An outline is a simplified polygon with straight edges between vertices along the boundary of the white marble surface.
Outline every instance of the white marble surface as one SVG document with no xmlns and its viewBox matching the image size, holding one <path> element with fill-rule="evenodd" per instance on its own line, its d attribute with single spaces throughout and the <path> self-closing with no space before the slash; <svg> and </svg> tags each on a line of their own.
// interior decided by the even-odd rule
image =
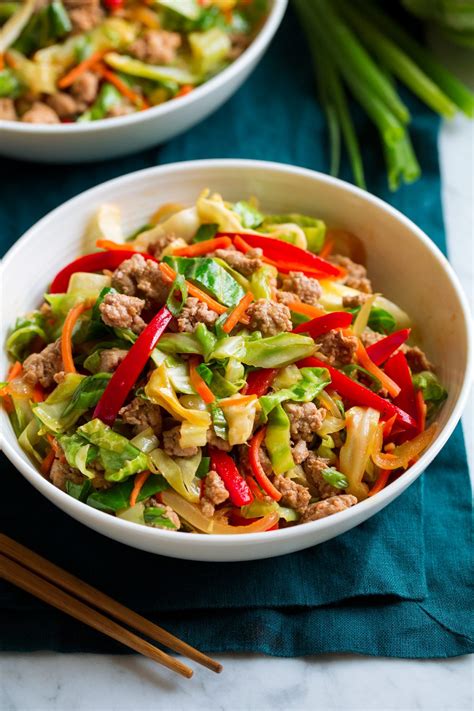
<svg viewBox="0 0 474 711">
<path fill-rule="evenodd" d="M 50 653 L 18 654 L 0 654 L 0 711 L 137 711 L 197 711 L 211 709 L 226 711 L 277 711 L 281 709 L 359 711 L 416 711 L 470 711 L 473 707 L 473 657 L 444 660 L 412 661 L 337 655 L 299 659 L 278 659 L 255 655 L 220 655 L 225 668 L 219 677 L 200 667 L 192 680 L 181 680 L 143 658 L 134 656 L 64 655 Z M 443 173 L 443 198 L 451 260 L 473 304 L 474 300 L 474 125 L 462 117 L 443 128 L 440 142 Z M 472 473 L 474 468 L 474 404 L 472 400 L 463 419 Z M 472 59 L 450 50 L 446 56 L 448 61 L 472 74 Z"/>
</svg>

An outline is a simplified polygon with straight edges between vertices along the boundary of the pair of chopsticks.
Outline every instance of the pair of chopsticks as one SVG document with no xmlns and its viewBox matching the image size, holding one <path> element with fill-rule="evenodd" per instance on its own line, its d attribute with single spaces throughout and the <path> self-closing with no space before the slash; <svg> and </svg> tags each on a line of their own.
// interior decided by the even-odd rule
<svg viewBox="0 0 474 711">
<path fill-rule="evenodd" d="M 221 664 L 125 606 L 3 534 L 0 534 L 0 577 L 82 622 L 156 662 L 187 678 L 193 675 L 192 669 L 128 629 L 132 628 L 146 636 L 218 673 L 223 669 Z M 128 626 L 126 628 L 110 618 L 114 618 Z M 98 610 L 105 612 L 109 617 L 102 614 Z"/>
</svg>

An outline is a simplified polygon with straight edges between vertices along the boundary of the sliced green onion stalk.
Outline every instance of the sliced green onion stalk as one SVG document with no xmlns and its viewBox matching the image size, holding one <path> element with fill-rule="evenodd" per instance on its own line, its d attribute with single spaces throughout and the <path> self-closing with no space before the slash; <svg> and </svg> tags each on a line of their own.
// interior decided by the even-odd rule
<svg viewBox="0 0 474 711">
<path fill-rule="evenodd" d="M 338 5 L 343 15 L 369 48 L 376 54 L 380 61 L 404 83 L 423 101 L 436 112 L 448 118 L 452 118 L 456 112 L 456 106 L 446 95 L 405 52 L 398 47 L 395 42 L 386 37 L 383 31 L 379 28 L 345 0 L 338 0 Z"/>
<path fill-rule="evenodd" d="M 428 106 L 444 117 L 451 118 L 458 108 L 470 117 L 474 117 L 474 94 L 436 60 L 401 27 L 370 0 L 353 3 L 348 0 L 293 0 L 307 37 L 318 85 L 320 100 L 328 121 L 331 152 L 331 174 L 337 174 L 340 160 L 340 133 L 344 138 L 344 143 L 349 156 L 355 181 L 359 186 L 364 187 L 363 163 L 356 135 L 346 100 L 343 83 L 378 129 L 386 162 L 389 188 L 396 191 L 402 182 L 411 183 L 422 174 L 406 126 L 410 118 L 408 111 L 398 95 L 393 75 L 404 84 Z"/>
<path fill-rule="evenodd" d="M 474 94 L 456 77 L 447 69 L 427 50 L 416 42 L 402 27 L 370 1 L 366 0 L 364 4 L 364 14 L 372 20 L 375 24 L 384 28 L 384 33 L 394 41 L 398 47 L 408 54 L 444 92 L 468 117 L 474 117 Z"/>
<path fill-rule="evenodd" d="M 334 8 L 333 4 L 327 0 L 313 0 L 312 4 L 307 4 L 305 14 L 313 19 L 311 26 L 313 31 L 319 30 L 318 34 L 323 40 L 335 62 L 343 75 L 352 83 L 353 79 L 364 77 L 364 84 L 371 95 L 378 98 L 400 122 L 407 123 L 410 118 L 408 110 L 362 44 Z M 306 0 L 298 0 L 298 5 L 302 7 Z"/>
</svg>

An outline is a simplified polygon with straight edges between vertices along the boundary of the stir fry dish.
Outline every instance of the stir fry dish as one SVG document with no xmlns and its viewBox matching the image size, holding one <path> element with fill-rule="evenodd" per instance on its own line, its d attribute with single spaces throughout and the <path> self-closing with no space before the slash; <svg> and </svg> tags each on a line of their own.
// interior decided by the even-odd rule
<svg viewBox="0 0 474 711">
<path fill-rule="evenodd" d="M 122 116 L 149 108 L 186 95 L 226 67 L 244 51 L 264 22 L 268 9 L 268 0 L 23 0 L 0 0 L 0 119 L 45 124 L 84 122 Z"/>
<path fill-rule="evenodd" d="M 46 478 L 74 498 L 111 515 L 143 525 L 176 531 L 222 534 L 262 532 L 313 521 L 341 512 L 382 490 L 414 463 L 430 444 L 436 432 L 436 414 L 447 395 L 422 349 L 409 344 L 411 324 L 408 314 L 372 288 L 364 266 L 350 258 L 354 237 L 339 229 L 327 229 L 322 220 L 299 214 L 264 214 L 254 199 L 230 203 L 205 189 L 192 207 L 166 203 L 130 237 L 124 237 L 120 209 L 105 204 L 91 222 L 86 235 L 89 252 L 68 264 L 54 277 L 39 309 L 18 318 L 5 344 L 13 362 L 0 392 L 20 444 Z"/>
</svg>

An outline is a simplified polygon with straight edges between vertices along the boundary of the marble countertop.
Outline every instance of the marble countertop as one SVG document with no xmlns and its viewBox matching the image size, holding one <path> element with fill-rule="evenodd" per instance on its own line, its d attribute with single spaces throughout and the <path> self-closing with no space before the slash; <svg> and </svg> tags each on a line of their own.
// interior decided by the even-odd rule
<svg viewBox="0 0 474 711">
<path fill-rule="evenodd" d="M 134 656 L 66 655 L 39 652 L 32 654 L 0 654 L 0 710 L 5 711 L 132 711 L 197 711 L 209 709 L 227 711 L 274 711 L 278 709 L 360 711 L 416 711 L 471 711 L 473 704 L 473 657 L 460 657 L 455 659 L 418 661 L 336 655 L 291 659 L 279 659 L 256 655 L 226 654 L 218 657 L 225 667 L 224 673 L 218 676 L 199 668 L 191 681 L 177 678 L 146 659 Z M 443 199 L 451 263 L 461 280 L 470 302 L 474 303 L 474 124 L 459 116 L 442 130 L 440 144 L 443 180 Z M 472 79 L 472 56 L 435 44 L 445 60 Z M 472 476 L 474 471 L 474 403 L 471 399 L 463 419 Z"/>
</svg>

